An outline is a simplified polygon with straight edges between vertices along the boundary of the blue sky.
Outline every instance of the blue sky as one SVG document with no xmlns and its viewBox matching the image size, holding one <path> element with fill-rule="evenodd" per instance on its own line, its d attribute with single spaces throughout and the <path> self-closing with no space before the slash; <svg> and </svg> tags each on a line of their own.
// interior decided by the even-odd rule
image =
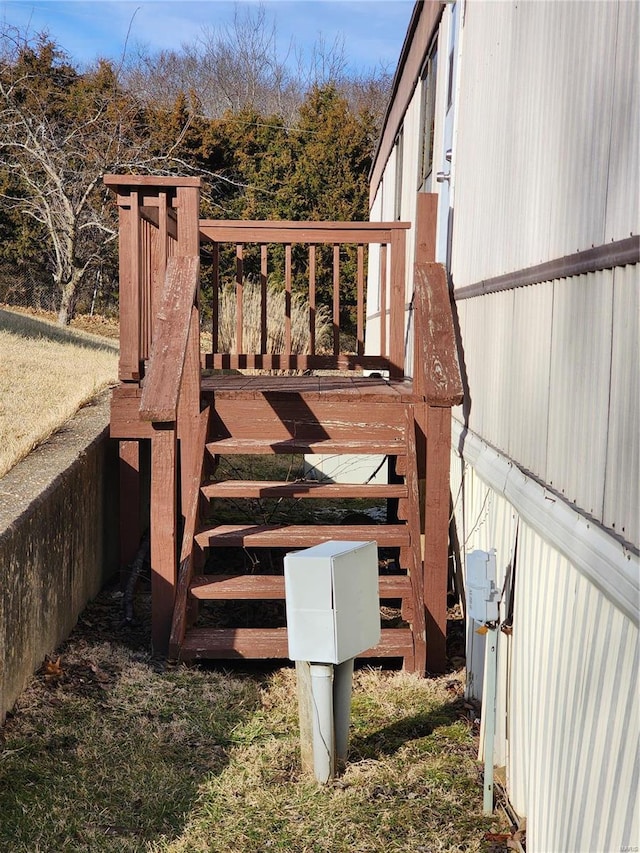
<svg viewBox="0 0 640 853">
<path fill-rule="evenodd" d="M 223 26 L 233 18 L 235 8 L 257 7 L 257 0 L 234 3 L 223 0 L 172 0 L 108 0 L 0 0 L 0 21 L 35 33 L 46 29 L 52 37 L 79 64 L 88 63 L 99 56 L 117 59 L 121 57 L 130 26 L 129 45 L 139 42 L 152 50 L 175 47 L 194 39 L 202 28 Z M 284 57 L 292 40 L 303 50 L 309 50 L 321 33 L 326 44 L 331 46 L 336 38 L 344 40 L 345 52 L 352 70 L 371 69 L 381 62 L 391 74 L 395 69 L 414 4 L 412 0 L 282 0 L 262 0 L 268 19 L 275 23 L 279 51 Z"/>
</svg>

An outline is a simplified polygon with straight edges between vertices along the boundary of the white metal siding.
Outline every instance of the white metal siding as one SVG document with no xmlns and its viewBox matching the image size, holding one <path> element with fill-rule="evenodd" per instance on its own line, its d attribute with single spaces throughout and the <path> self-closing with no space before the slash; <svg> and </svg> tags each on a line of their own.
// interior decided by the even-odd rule
<svg viewBox="0 0 640 853">
<path fill-rule="evenodd" d="M 542 478 L 567 498 L 601 521 L 603 512 L 611 363 L 613 288 L 613 271 L 604 271 L 558 281 L 554 286 L 550 381 L 548 464 Z"/>
<path fill-rule="evenodd" d="M 511 364 L 506 366 L 511 378 L 509 400 L 500 415 L 509 422 L 507 452 L 510 457 L 518 460 L 523 468 L 542 476 L 547 468 L 547 458 L 552 318 L 554 285 L 552 281 L 540 285 L 523 288 L 514 294 L 514 309 L 511 329 L 505 328 L 500 333 L 511 337 L 514 343 L 511 356 Z"/>
<path fill-rule="evenodd" d="M 528 844 L 533 851 L 561 851 L 580 853 L 618 850 L 638 840 L 637 781 L 635 760 L 639 741 L 637 704 L 638 630 L 569 563 L 522 523 L 519 543 L 512 653 L 512 685 L 509 698 L 510 743 L 509 782 L 514 805 L 528 815 Z"/>
<path fill-rule="evenodd" d="M 637 234 L 640 226 L 638 128 L 640 124 L 638 57 L 640 4 L 623 2 L 492 2 L 466 1 L 454 159 L 455 201 L 451 275 L 454 289 Z M 587 853 L 631 848 L 639 843 L 638 784 L 639 762 L 637 558 L 605 534 L 606 546 L 599 553 L 586 541 L 596 525 L 578 515 L 574 528 L 517 515 L 514 493 L 483 482 L 476 470 L 453 455 L 452 484 L 458 533 L 463 548 L 497 549 L 500 571 L 507 567 L 519 522 L 513 635 L 500 634 L 496 764 L 506 763 L 510 796 L 519 813 L 528 815 L 527 848 L 535 853 Z M 468 400 L 454 414 L 480 436 L 635 546 L 640 542 L 639 453 L 639 268 L 635 265 L 478 297 L 456 303 L 469 388 Z M 470 695 L 480 695 L 483 667 L 483 640 L 469 633 Z M 442 134 L 447 48 L 440 41 L 436 146 Z M 409 196 L 414 192 L 418 156 L 405 134 L 405 179 Z M 599 566 L 591 575 L 588 564 L 592 557 Z M 609 544 L 620 552 L 609 560 Z M 448 7 L 443 16 L 442 39 L 447 23 Z M 531 483 L 516 467 L 516 477 Z"/>
<path fill-rule="evenodd" d="M 455 410 L 462 421 L 466 411 L 468 427 L 600 522 L 637 546 L 640 540 L 640 462 L 638 453 L 640 358 L 638 347 L 640 274 L 639 265 L 632 265 L 482 296 L 456 303 L 469 394 L 464 409 Z"/>
<path fill-rule="evenodd" d="M 498 726 L 494 757 L 496 765 L 506 762 L 510 799 L 519 813 L 527 816 L 527 848 L 538 853 L 601 853 L 635 845 L 638 838 L 638 745 L 640 741 L 637 688 L 638 680 L 638 628 L 565 557 L 543 540 L 521 516 L 519 520 L 513 628 L 512 636 L 499 633 L 497 708 Z M 504 568 L 511 557 L 518 513 L 504 498 L 485 484 L 471 466 L 464 465 L 464 478 L 460 477 L 461 461 L 454 452 L 453 463 L 457 526 L 465 550 L 497 548 L 498 566 Z M 479 642 L 475 642 L 470 663 L 473 694 L 478 695 L 482 673 Z"/>
<path fill-rule="evenodd" d="M 616 42 L 616 57 L 611 129 L 611 155 L 608 174 L 605 242 L 640 232 L 640 202 L 638 190 L 640 186 L 640 149 L 638 143 L 638 129 L 640 125 L 640 76 L 638 72 L 638 46 L 640 42 L 640 16 L 637 2 L 619 3 Z"/>
<path fill-rule="evenodd" d="M 640 6 L 636 3 L 594 2 L 487 3 L 477 0 L 466 5 L 456 152 L 456 203 L 452 271 L 455 287 L 521 269 L 638 232 L 638 150 L 637 43 L 632 34 L 637 31 Z"/>
<path fill-rule="evenodd" d="M 637 369 L 640 364 L 640 269 L 635 265 L 618 268 L 614 275 L 611 387 L 609 405 L 609 426 L 607 440 L 603 523 L 631 542 L 640 544 L 640 382 Z"/>
<path fill-rule="evenodd" d="M 511 333 L 505 334 L 505 330 L 512 330 L 515 291 L 507 291 L 490 295 L 473 301 L 468 307 L 466 321 L 462 335 L 469 389 L 470 426 L 497 447 L 503 448 L 508 445 L 510 394 L 513 377 L 512 364 L 514 341 Z"/>
</svg>

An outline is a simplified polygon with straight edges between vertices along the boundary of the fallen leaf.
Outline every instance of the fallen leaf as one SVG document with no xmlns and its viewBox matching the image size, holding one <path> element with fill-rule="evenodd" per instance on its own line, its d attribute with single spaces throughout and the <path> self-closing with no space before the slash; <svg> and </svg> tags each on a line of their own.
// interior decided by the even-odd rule
<svg viewBox="0 0 640 853">
<path fill-rule="evenodd" d="M 45 680 L 50 681 L 59 680 L 64 674 L 61 664 L 61 657 L 59 656 L 55 661 L 45 660 L 44 669 L 44 676 Z"/>
</svg>

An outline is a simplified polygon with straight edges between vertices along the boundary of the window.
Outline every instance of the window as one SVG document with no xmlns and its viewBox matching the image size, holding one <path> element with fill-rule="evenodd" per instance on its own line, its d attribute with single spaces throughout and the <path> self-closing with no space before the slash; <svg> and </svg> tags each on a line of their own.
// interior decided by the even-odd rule
<svg viewBox="0 0 640 853">
<path fill-rule="evenodd" d="M 434 138 L 437 58 L 437 44 L 434 43 L 428 55 L 421 77 L 421 128 L 420 157 L 418 181 L 418 190 L 431 192 Z"/>
</svg>

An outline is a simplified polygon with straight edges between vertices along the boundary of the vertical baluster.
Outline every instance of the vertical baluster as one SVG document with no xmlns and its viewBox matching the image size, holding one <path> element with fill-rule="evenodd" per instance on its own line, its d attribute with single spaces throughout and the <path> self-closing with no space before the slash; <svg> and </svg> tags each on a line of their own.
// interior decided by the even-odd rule
<svg viewBox="0 0 640 853">
<path fill-rule="evenodd" d="M 267 325 L 267 299 L 268 291 L 267 287 L 268 275 L 268 246 L 265 244 L 261 246 L 261 273 L 260 277 L 261 285 L 261 314 L 260 318 L 261 332 L 261 344 L 260 352 L 263 354 L 267 353 L 268 332 Z"/>
<path fill-rule="evenodd" d="M 238 355 L 243 352 L 243 244 L 239 243 L 236 246 L 236 348 L 235 350 Z"/>
<path fill-rule="evenodd" d="M 166 264 L 169 251 L 169 241 L 168 232 L 169 226 L 168 217 L 167 192 L 158 192 L 158 229 L 153 233 L 155 238 L 153 244 L 154 257 L 153 262 L 153 282 L 151 292 L 151 316 L 155 318 L 155 313 L 160 303 L 166 271 Z"/>
<path fill-rule="evenodd" d="M 384 356 L 388 356 L 387 349 L 386 337 L 387 325 L 387 252 L 388 248 L 387 244 L 382 244 L 380 252 L 380 355 Z"/>
<path fill-rule="evenodd" d="M 140 360 L 140 237 L 139 195 L 135 189 L 130 192 L 122 194 L 118 191 L 120 249 L 119 254 L 120 312 L 120 339 L 119 378 L 124 381 L 137 380 L 141 379 Z"/>
<path fill-rule="evenodd" d="M 292 247 L 289 242 L 285 247 L 285 354 L 288 358 L 291 354 L 291 311 L 292 289 Z"/>
<path fill-rule="evenodd" d="M 152 226 L 146 219 L 142 219 L 141 224 L 142 231 L 141 246 L 141 353 L 143 360 L 149 360 L 150 354 L 153 318 L 151 316 L 151 257 L 152 247 L 151 230 Z"/>
<path fill-rule="evenodd" d="M 314 355 L 316 351 L 316 245 L 309 245 L 309 310 L 310 354 Z"/>
<path fill-rule="evenodd" d="M 334 355 L 339 355 L 340 349 L 340 254 L 340 248 L 339 244 L 334 244 L 333 251 L 333 351 Z"/>
<path fill-rule="evenodd" d="M 356 351 L 358 356 L 364 355 L 364 245 L 360 243 L 357 247 L 357 347 Z"/>
<path fill-rule="evenodd" d="M 391 241 L 391 257 L 389 341 L 390 375 L 395 378 L 404 376 L 404 328 L 406 263 L 405 236 L 405 231 L 393 231 Z"/>
<path fill-rule="evenodd" d="M 219 352 L 219 290 L 220 286 L 219 271 L 219 244 L 216 242 L 212 244 L 212 274 L 213 278 L 212 287 L 212 354 Z"/>
</svg>

